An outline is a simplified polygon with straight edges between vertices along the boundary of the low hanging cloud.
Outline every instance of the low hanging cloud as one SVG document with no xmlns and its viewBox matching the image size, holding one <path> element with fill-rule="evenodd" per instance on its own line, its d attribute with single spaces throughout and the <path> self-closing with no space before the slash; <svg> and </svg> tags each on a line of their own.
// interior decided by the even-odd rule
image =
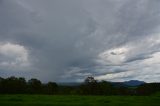
<svg viewBox="0 0 160 106">
<path fill-rule="evenodd" d="M 87 76 L 92 75 L 101 80 L 120 81 L 135 79 L 142 80 L 149 82 L 155 81 L 159 81 L 159 57 L 158 55 L 160 51 L 159 47 L 160 45 L 160 5 L 159 0 L 85 0 L 69 0 L 65 1 L 53 0 L 13 0 L 15 1 L 7 0 L 0 0 L 0 43 L 0 63 L 1 67 L 0 72 L 0 76 L 6 77 L 11 75 L 22 76 L 28 78 L 35 77 L 45 81 L 82 81 Z"/>
</svg>

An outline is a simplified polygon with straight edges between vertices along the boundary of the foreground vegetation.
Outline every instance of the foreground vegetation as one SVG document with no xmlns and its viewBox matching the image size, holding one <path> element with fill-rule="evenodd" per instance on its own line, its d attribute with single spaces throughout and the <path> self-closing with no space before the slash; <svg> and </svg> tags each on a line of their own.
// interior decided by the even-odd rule
<svg viewBox="0 0 160 106">
<path fill-rule="evenodd" d="M 160 102 L 160 94 L 156 94 L 158 95 L 146 96 L 74 96 L 68 95 L 64 96 L 56 95 L 0 95 L 0 106 L 159 106 Z"/>
<path fill-rule="evenodd" d="M 103 81 L 97 81 L 92 77 L 90 77 L 86 78 L 82 84 L 75 86 L 58 85 L 54 82 L 50 82 L 43 84 L 40 80 L 36 79 L 31 79 L 27 81 L 23 78 L 10 77 L 5 79 L 4 78 L 0 78 L 0 106 L 159 106 L 160 102 L 160 90 L 160 83 L 146 83 L 142 85 L 135 87 L 124 86 L 120 84 L 112 84 L 111 82 Z"/>
<path fill-rule="evenodd" d="M 102 81 L 98 81 L 93 78 L 95 77 L 87 77 L 82 84 L 75 86 L 59 85 L 54 82 L 49 82 L 44 84 L 39 80 L 34 78 L 27 81 L 23 78 L 10 77 L 8 78 L 0 78 L 0 94 L 38 94 L 57 95 L 100 95 L 104 96 L 117 95 L 122 95 L 120 96 L 129 95 L 135 96 L 142 95 L 140 96 L 152 95 L 153 93 L 160 92 L 160 83 L 145 83 L 139 86 L 133 87 L 126 86 L 120 83 L 116 84 L 110 83 L 112 82 Z"/>
</svg>

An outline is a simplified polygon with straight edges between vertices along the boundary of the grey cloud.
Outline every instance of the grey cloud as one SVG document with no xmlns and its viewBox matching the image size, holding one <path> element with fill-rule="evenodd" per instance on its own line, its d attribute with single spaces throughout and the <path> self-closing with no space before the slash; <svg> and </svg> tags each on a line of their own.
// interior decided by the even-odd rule
<svg viewBox="0 0 160 106">
<path fill-rule="evenodd" d="M 125 62 L 125 63 L 137 61 L 143 60 L 142 61 L 146 59 L 152 58 L 153 57 L 149 55 L 149 56 L 144 54 L 142 55 L 136 55 L 133 57 L 128 58 Z"/>
<path fill-rule="evenodd" d="M 114 0 L 116 1 L 110 0 L 80 0 L 70 0 L 64 1 L 54 0 L 16 0 L 12 1 L 0 0 L 0 42 L 9 42 L 16 43 L 25 47 L 29 51 L 31 67 L 28 71 L 24 72 L 15 72 L 15 75 L 21 75 L 27 77 L 35 77 L 39 78 L 44 81 L 52 80 L 59 81 L 64 81 L 68 79 L 61 80 L 63 75 L 69 73 L 71 67 L 78 67 L 83 70 L 81 72 L 77 72 L 70 76 L 69 80 L 83 79 L 89 73 L 97 76 L 108 73 L 113 73 L 126 72 L 130 69 L 133 69 L 133 67 L 138 60 L 145 60 L 151 58 L 150 54 L 140 55 L 138 54 L 145 54 L 137 49 L 131 56 L 127 55 L 127 59 L 120 67 L 114 64 L 106 65 L 108 64 L 102 65 L 96 61 L 99 54 L 105 51 L 113 48 L 117 48 L 132 43 L 133 46 L 138 42 L 151 36 L 160 25 L 160 21 L 159 17 L 160 13 L 159 6 L 159 0 L 153 0 L 152 1 L 146 0 Z M 0 75 L 11 75 L 14 73 L 6 69 L 1 71 Z M 158 49 L 154 46 L 153 48 L 147 48 L 151 51 L 154 51 L 151 49 Z M 112 52 L 111 55 L 117 55 L 116 53 Z M 143 51 L 143 52 L 147 52 L 147 49 Z M 144 45 L 148 44 L 146 41 Z"/>
</svg>

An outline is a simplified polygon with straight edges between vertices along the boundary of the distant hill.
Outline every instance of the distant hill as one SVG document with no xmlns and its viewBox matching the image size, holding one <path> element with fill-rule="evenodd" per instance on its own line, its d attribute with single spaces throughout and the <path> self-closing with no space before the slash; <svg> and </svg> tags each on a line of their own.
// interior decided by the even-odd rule
<svg viewBox="0 0 160 106">
<path fill-rule="evenodd" d="M 137 86 L 144 84 L 145 82 L 144 81 L 134 80 L 129 80 L 131 81 L 118 82 L 110 82 L 113 86 L 118 87 L 127 87 L 132 86 L 130 87 L 134 86 L 132 87 Z"/>
<path fill-rule="evenodd" d="M 131 81 L 127 81 L 123 82 L 124 85 L 131 86 L 137 86 L 141 85 L 145 83 L 144 81 L 134 80 L 129 80 Z"/>
<path fill-rule="evenodd" d="M 63 86 L 78 86 L 82 84 L 83 83 L 77 82 L 62 82 L 58 83 L 58 85 Z"/>
<path fill-rule="evenodd" d="M 144 81 L 132 80 L 128 81 L 122 82 L 110 82 L 113 86 L 122 87 L 134 86 L 138 86 L 145 83 Z M 63 82 L 65 83 L 62 82 L 60 83 L 58 83 L 58 85 L 65 86 L 78 86 L 84 83 L 80 82 L 82 83 L 78 82 Z"/>
</svg>

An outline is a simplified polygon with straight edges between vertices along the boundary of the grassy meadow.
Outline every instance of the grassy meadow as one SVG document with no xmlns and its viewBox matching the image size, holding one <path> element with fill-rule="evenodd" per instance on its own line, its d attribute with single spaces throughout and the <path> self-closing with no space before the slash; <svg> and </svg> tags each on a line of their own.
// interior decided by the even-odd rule
<svg viewBox="0 0 160 106">
<path fill-rule="evenodd" d="M 160 106 L 160 93 L 150 96 L 79 96 L 57 95 L 0 95 L 0 106 Z"/>
</svg>

